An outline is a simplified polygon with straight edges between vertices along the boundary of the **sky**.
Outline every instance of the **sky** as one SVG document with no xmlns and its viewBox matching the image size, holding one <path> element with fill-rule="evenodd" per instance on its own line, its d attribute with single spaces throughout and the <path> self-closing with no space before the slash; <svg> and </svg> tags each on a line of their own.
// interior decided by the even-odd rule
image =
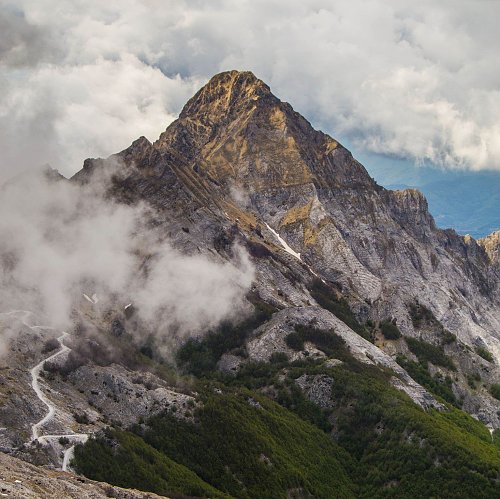
<svg viewBox="0 0 500 499">
<path fill-rule="evenodd" d="M 410 165 L 431 164 L 441 168 L 500 171 L 500 32 L 497 25 L 500 14 L 500 2 L 493 0 L 397 0 L 160 0 L 71 0 L 0 0 L 0 181 L 27 168 L 48 163 L 68 177 L 80 169 L 86 157 L 106 156 L 124 148 L 142 134 L 153 141 L 179 113 L 187 99 L 214 74 L 227 69 L 251 70 L 268 84 L 278 97 L 289 102 L 317 128 L 321 128 L 364 157 L 375 155 L 396 158 Z"/>
</svg>

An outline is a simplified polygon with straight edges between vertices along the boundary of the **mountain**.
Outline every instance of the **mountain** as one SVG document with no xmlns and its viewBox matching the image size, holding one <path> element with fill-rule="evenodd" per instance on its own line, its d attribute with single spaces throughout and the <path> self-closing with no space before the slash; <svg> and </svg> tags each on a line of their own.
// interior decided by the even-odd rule
<svg viewBox="0 0 500 499">
<path fill-rule="evenodd" d="M 209 249 L 219 241 L 217 249 L 222 256 L 228 254 L 232 242 L 240 237 L 251 251 L 257 245 L 281 258 L 257 258 L 257 270 L 268 278 L 255 282 L 255 289 L 261 298 L 279 308 L 314 304 L 309 293 L 285 275 L 290 268 L 307 285 L 317 276 L 341 290 L 360 321 L 394 321 L 404 335 L 439 342 L 439 332 L 417 327 L 412 312 L 417 305 L 427 308 L 438 323 L 457 336 L 459 341 L 470 348 L 485 347 L 497 356 L 500 348 L 497 332 L 499 328 L 498 272 L 481 246 L 473 238 L 460 236 L 451 230 L 438 230 L 424 198 L 418 190 L 389 191 L 376 184 L 363 168 L 342 145 L 330 137 L 313 129 L 308 122 L 272 94 L 269 87 L 250 73 L 229 72 L 216 76 L 187 103 L 177 120 L 152 144 L 142 137 L 129 148 L 108 160 L 89 160 L 71 181 L 86 182 L 95 170 L 118 163 L 122 165 L 112 187 L 113 194 L 129 202 L 145 200 L 159 210 L 181 248 L 204 245 Z M 390 345 L 398 353 L 409 353 L 403 347 Z M 494 404 L 489 417 L 498 422 Z M 481 411 L 488 411 L 489 402 L 483 402 Z M 463 392 L 466 401 L 477 396 Z M 459 347 L 453 355 L 461 356 Z M 493 383 L 496 375 L 489 372 Z"/>
<path fill-rule="evenodd" d="M 430 209 L 439 227 L 451 227 L 461 234 L 469 234 L 477 239 L 483 237 L 500 228 L 500 173 L 495 171 L 473 172 L 458 170 L 442 170 L 430 167 L 410 165 L 386 158 L 382 160 L 371 156 L 366 158 L 366 163 L 369 173 L 380 183 L 390 189 L 416 188 L 423 192 L 428 201 Z"/>
<path fill-rule="evenodd" d="M 254 273 L 240 316 L 198 332 L 195 337 L 175 336 L 176 355 L 164 356 L 161 343 L 137 306 L 123 306 L 88 295 L 73 304 L 74 329 L 68 337 L 56 337 L 49 329 L 33 325 L 34 316 L 16 311 L 0 317 L 7 326 L 20 328 L 3 368 L 2 449 L 25 459 L 55 466 L 70 462 L 69 448 L 74 454 L 73 467 L 90 478 L 162 494 L 219 497 L 468 497 L 479 490 L 484 497 L 497 497 L 500 474 L 499 432 L 500 424 L 500 276 L 496 235 L 479 241 L 436 226 L 424 196 L 416 189 L 391 191 L 381 187 L 339 142 L 314 128 L 288 104 L 277 99 L 266 84 L 248 72 L 229 71 L 215 76 L 187 103 L 178 117 L 153 144 L 142 136 L 127 149 L 105 159 L 89 159 L 69 181 L 57 178 L 50 181 L 101 192 L 104 200 L 126 207 L 141 206 L 141 219 L 134 233 L 140 243 L 134 250 L 136 273 L 149 276 L 155 257 L 151 234 L 166 240 L 182 255 L 202 255 L 222 265 L 248 258 Z M 56 437 L 85 435 L 74 449 L 65 439 L 24 444 L 46 409 L 29 384 L 30 370 L 39 365 L 40 379 L 58 416 L 44 426 Z"/>
</svg>

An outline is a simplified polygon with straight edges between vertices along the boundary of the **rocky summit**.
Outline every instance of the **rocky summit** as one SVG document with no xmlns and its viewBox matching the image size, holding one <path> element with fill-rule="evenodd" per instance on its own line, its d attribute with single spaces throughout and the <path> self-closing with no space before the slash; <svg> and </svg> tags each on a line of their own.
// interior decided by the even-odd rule
<svg viewBox="0 0 500 499">
<path fill-rule="evenodd" d="M 16 321 L 20 333 L 10 342 L 11 356 L 2 361 L 1 386 L 2 449 L 12 455 L 48 467 L 72 468 L 94 480 L 179 497 L 468 497 L 470 491 L 482 490 L 484 497 L 497 497 L 500 471 L 500 281 L 498 232 L 479 241 L 437 228 L 424 196 L 415 189 L 392 191 L 379 186 L 346 148 L 333 138 L 317 130 L 250 72 L 228 71 L 215 76 L 187 102 L 179 116 L 153 144 L 142 136 L 126 149 L 105 159 L 89 159 L 69 181 L 52 175 L 50 182 L 67 182 L 76 187 L 104 186 L 104 198 L 120 205 L 145 207 L 141 227 L 151 229 L 183 255 L 203 255 L 217 263 L 231 262 L 243 251 L 255 271 L 242 316 L 176 343 L 176 353 L 165 358 L 138 311 L 111 305 L 103 310 L 91 296 L 73 306 L 74 332 L 58 346 L 50 329 L 39 326 L 33 342 L 34 317 L 19 312 L 1 315 L 4 328 Z M 28 444 L 33 425 L 42 418 L 49 406 L 32 389 L 33 367 L 46 359 L 54 351 L 52 363 L 43 363 L 41 384 L 57 415 L 46 427 L 58 440 Z M 137 269 L 151 259 L 145 236 L 143 249 L 137 251 Z M 65 436 L 86 435 L 72 450 Z"/>
</svg>

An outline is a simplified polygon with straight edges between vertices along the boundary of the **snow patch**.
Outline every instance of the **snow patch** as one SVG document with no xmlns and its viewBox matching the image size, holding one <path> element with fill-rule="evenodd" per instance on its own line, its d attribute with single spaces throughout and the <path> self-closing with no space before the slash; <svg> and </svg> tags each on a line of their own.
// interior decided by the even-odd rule
<svg viewBox="0 0 500 499">
<path fill-rule="evenodd" d="M 279 234 L 266 223 L 265 224 L 266 226 L 273 234 L 278 240 L 285 251 L 299 260 L 301 260 L 301 256 L 300 253 L 295 252 Z"/>
<path fill-rule="evenodd" d="M 96 294 L 94 293 L 90 298 L 87 294 L 83 293 L 83 297 L 88 301 L 93 304 L 97 304 L 99 300 Z"/>
</svg>

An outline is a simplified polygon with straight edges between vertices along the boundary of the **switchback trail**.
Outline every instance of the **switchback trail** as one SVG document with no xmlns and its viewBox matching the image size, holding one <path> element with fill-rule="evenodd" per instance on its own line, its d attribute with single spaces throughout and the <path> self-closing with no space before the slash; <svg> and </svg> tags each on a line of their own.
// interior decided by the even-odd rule
<svg viewBox="0 0 500 499">
<path fill-rule="evenodd" d="M 84 443 L 88 438 L 88 434 L 80 433 L 42 434 L 43 427 L 53 419 L 58 410 L 56 407 L 45 394 L 40 385 L 40 375 L 44 368 L 45 362 L 50 361 L 71 350 L 64 344 L 63 340 L 70 335 L 64 331 L 57 339 L 59 343 L 60 347 L 57 351 L 42 360 L 30 370 L 32 380 L 31 385 L 38 398 L 47 408 L 47 412 L 42 419 L 32 425 L 32 442 L 38 442 L 43 445 L 50 444 L 63 438 L 67 439 L 72 445 L 63 452 L 63 457 L 61 467 L 62 471 L 67 471 L 70 462 L 73 456 L 74 448 L 77 443 Z M 28 323 L 28 317 L 33 313 L 23 310 L 10 311 L 1 315 L 16 316 L 25 326 L 33 330 L 40 329 L 55 329 L 48 326 L 33 325 Z"/>
</svg>

